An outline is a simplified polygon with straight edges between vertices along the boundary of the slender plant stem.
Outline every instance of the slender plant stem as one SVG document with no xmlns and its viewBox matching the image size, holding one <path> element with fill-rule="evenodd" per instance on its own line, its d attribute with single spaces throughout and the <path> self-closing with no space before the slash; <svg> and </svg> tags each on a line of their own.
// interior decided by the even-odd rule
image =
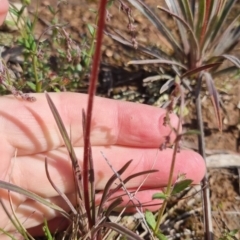
<svg viewBox="0 0 240 240">
<path fill-rule="evenodd" d="M 167 197 L 171 195 L 173 179 L 174 168 L 175 168 L 176 157 L 179 147 L 179 140 L 177 136 L 177 138 L 174 147 L 173 155 L 171 164 L 170 169 L 170 173 L 168 181 L 167 188 L 165 194 Z M 160 209 L 159 210 L 157 219 L 156 226 L 154 230 L 154 234 L 156 235 L 159 229 L 161 222 L 162 217 L 167 205 L 168 199 L 167 199 L 165 200 L 164 200 L 162 205 Z M 179 133 L 181 122 L 179 119 L 177 130 L 176 132 Z"/>
<path fill-rule="evenodd" d="M 91 60 L 94 52 L 95 42 L 96 34 L 97 30 L 95 28 L 92 36 L 90 48 L 87 54 L 86 65 L 88 71 L 90 64 L 90 62 Z M 95 24 L 96 24 L 98 20 L 98 16 L 96 16 Z"/>
<path fill-rule="evenodd" d="M 214 239 L 213 232 L 211 213 L 211 208 L 210 195 L 208 185 L 208 175 L 206 170 L 205 176 L 201 182 L 202 191 L 202 195 L 203 203 L 202 201 L 203 208 L 204 224 L 205 238 L 206 240 L 210 240 Z M 197 115 L 198 129 L 200 133 L 198 136 L 198 150 L 199 152 L 206 162 L 205 148 L 204 133 L 203 119 L 202 117 L 201 98 L 200 94 L 202 79 L 201 74 L 200 74 L 197 82 L 198 84 L 196 88 L 196 107 Z"/>
<path fill-rule="evenodd" d="M 84 139 L 83 170 L 83 180 L 84 196 L 84 200 L 86 208 L 89 221 L 89 225 L 90 229 L 93 227 L 95 219 L 92 219 L 90 208 L 90 202 L 88 185 L 89 181 L 88 176 L 89 178 L 89 171 L 88 173 L 89 168 L 90 146 L 90 137 L 91 123 L 93 106 L 93 102 L 97 84 L 98 74 L 99 65 L 101 57 L 101 47 L 104 29 L 106 12 L 106 8 L 107 0 L 101 0 L 99 6 L 99 17 L 97 31 L 97 40 L 95 52 L 93 60 L 93 64 L 91 73 L 89 90 L 88 93 L 89 94 L 88 99 L 87 111 L 86 118 L 85 135 Z"/>
<path fill-rule="evenodd" d="M 42 88 L 41 89 L 42 84 L 39 80 L 38 75 L 38 68 L 37 70 L 38 61 L 37 57 L 34 52 L 33 61 L 33 67 L 35 80 L 36 86 L 36 91 L 37 93 L 41 92 Z"/>
</svg>

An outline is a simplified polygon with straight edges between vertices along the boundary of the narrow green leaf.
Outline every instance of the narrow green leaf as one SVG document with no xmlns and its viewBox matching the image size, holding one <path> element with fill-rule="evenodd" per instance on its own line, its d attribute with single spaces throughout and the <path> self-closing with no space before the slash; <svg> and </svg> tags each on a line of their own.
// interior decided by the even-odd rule
<svg viewBox="0 0 240 240">
<path fill-rule="evenodd" d="M 94 36 L 95 29 L 94 28 L 91 24 L 87 24 L 87 27 L 92 37 L 93 36 Z"/>
<path fill-rule="evenodd" d="M 230 237 L 231 236 L 234 237 L 240 230 L 236 229 L 232 230 L 229 232 Z"/>
<path fill-rule="evenodd" d="M 51 233 L 48 227 L 48 225 L 46 219 L 44 219 L 44 223 L 43 230 L 44 234 L 47 238 L 47 240 L 54 240 L 54 238 L 53 238 Z"/>
<path fill-rule="evenodd" d="M 148 210 L 146 210 L 145 214 L 145 218 L 147 223 L 152 230 L 154 231 L 156 227 L 156 221 L 154 216 L 152 212 Z M 159 240 L 168 240 L 164 234 L 162 234 L 158 229 L 158 233 L 157 231 L 156 235 Z"/>
<path fill-rule="evenodd" d="M 154 230 L 156 226 L 156 221 L 154 216 L 152 212 L 148 210 L 146 210 L 145 215 L 145 217 L 146 221 L 151 229 Z"/>
<path fill-rule="evenodd" d="M 199 135 L 200 133 L 200 131 L 198 130 L 189 130 L 186 132 L 179 135 L 183 136 L 194 135 Z"/>
<path fill-rule="evenodd" d="M 32 90 L 35 92 L 36 92 L 36 84 L 32 83 L 34 82 L 27 81 L 27 84 L 31 89 Z"/>
<path fill-rule="evenodd" d="M 167 200 L 168 199 L 167 195 L 161 192 L 153 194 L 152 199 L 160 199 Z"/>
<path fill-rule="evenodd" d="M 54 15 L 55 13 L 55 9 L 50 5 L 46 6 L 48 7 L 48 9 L 51 13 L 52 14 Z"/>
<path fill-rule="evenodd" d="M 193 181 L 189 179 L 185 179 L 185 180 L 180 181 L 175 184 L 174 185 L 173 189 L 171 193 L 171 195 L 173 195 L 177 194 L 181 192 L 187 188 L 191 185 Z"/>
</svg>

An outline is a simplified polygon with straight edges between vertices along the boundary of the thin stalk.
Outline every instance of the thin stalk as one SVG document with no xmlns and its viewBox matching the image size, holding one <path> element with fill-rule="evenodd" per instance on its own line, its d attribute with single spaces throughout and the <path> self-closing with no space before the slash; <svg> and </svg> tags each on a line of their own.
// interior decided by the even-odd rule
<svg viewBox="0 0 240 240">
<path fill-rule="evenodd" d="M 89 178 L 89 171 L 88 173 L 89 166 L 90 150 L 91 152 L 90 145 L 90 137 L 91 123 L 93 106 L 93 102 L 97 84 L 98 74 L 99 65 L 101 57 L 101 47 L 104 29 L 105 20 L 106 12 L 106 8 L 107 0 L 101 0 L 99 6 L 99 17 L 97 31 L 97 41 L 93 62 L 92 70 L 90 80 L 90 84 L 88 92 L 88 101 L 86 118 L 85 135 L 84 139 L 83 168 L 83 177 L 84 199 L 85 205 L 87 212 L 87 214 L 89 222 L 89 226 L 90 230 L 94 225 L 95 219 L 92 219 L 91 212 L 89 193 L 88 185 L 89 181 L 88 176 Z"/>
<path fill-rule="evenodd" d="M 202 194 L 202 199 L 203 199 L 202 203 L 204 220 L 204 229 L 205 239 L 208 240 L 212 240 L 214 239 L 211 214 L 211 206 L 209 189 L 208 184 L 208 175 L 206 170 L 205 176 L 201 182 Z M 204 130 L 202 114 L 201 99 L 200 93 L 202 81 L 202 77 L 200 73 L 200 77 L 198 78 L 196 90 L 196 107 L 197 115 L 198 129 L 200 133 L 198 136 L 198 151 L 204 159 L 206 163 L 205 147 L 204 134 Z"/>
<path fill-rule="evenodd" d="M 171 195 L 173 179 L 174 167 L 175 169 L 176 156 L 179 149 L 179 140 L 177 136 L 177 138 L 174 147 L 173 156 L 170 168 L 170 173 L 168 181 L 167 188 L 165 194 L 166 196 L 170 196 Z M 154 235 L 156 235 L 159 229 L 161 222 L 161 220 L 167 205 L 168 199 L 167 199 L 165 200 L 164 200 L 162 205 L 160 209 L 159 210 L 157 219 L 156 226 L 154 230 Z M 177 130 L 176 132 L 179 133 L 181 122 L 179 119 Z"/>
<path fill-rule="evenodd" d="M 96 32 L 97 32 L 96 28 L 95 28 L 92 36 L 90 48 L 87 54 L 87 58 L 85 64 L 86 64 L 86 68 L 88 71 L 90 63 L 92 57 L 94 53 L 95 40 L 96 36 Z M 97 15 L 95 22 L 95 26 L 98 20 L 98 16 Z"/>
<path fill-rule="evenodd" d="M 34 90 L 38 93 L 41 92 L 42 88 L 42 83 L 43 82 L 39 81 L 38 74 L 38 69 L 37 71 L 38 67 L 37 69 L 38 60 L 34 52 L 33 61 L 33 67 L 35 80 L 36 86 L 36 90 Z"/>
<path fill-rule="evenodd" d="M 85 67 L 81 75 L 81 76 L 85 76 L 86 73 L 89 69 L 90 64 L 92 57 L 94 53 L 95 46 L 95 42 L 97 29 L 95 28 L 94 27 L 94 31 L 92 35 L 91 41 L 90 48 L 86 55 L 85 66 Z M 95 20 L 95 25 L 97 25 L 98 19 L 98 13 Z"/>
</svg>

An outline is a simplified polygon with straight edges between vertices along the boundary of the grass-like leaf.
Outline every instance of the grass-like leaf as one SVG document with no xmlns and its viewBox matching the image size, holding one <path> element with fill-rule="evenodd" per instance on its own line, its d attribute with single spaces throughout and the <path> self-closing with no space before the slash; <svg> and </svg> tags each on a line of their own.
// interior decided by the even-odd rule
<svg viewBox="0 0 240 240">
<path fill-rule="evenodd" d="M 214 84 L 212 76 L 208 73 L 207 72 L 203 72 L 203 76 L 204 76 L 206 80 L 207 86 L 210 96 L 214 109 L 216 117 L 217 117 L 218 123 L 218 125 L 221 132 L 222 130 L 222 122 L 220 109 L 219 98 L 217 90 Z"/>
<path fill-rule="evenodd" d="M 113 230 L 117 232 L 127 239 L 130 240 L 143 240 L 140 236 L 128 229 L 116 223 L 112 223 L 106 222 L 102 224 L 100 224 L 97 228 L 96 226 L 95 232 L 99 231 L 101 229 L 99 228 L 105 227 Z"/>
<path fill-rule="evenodd" d="M 105 202 L 109 196 L 109 192 L 111 188 L 111 187 L 114 182 L 118 177 L 116 174 L 113 174 L 109 180 L 107 182 L 103 191 L 101 200 L 98 211 L 98 217 L 103 211 L 103 207 Z M 132 160 L 131 160 L 127 162 L 117 173 L 120 175 L 127 169 L 130 164 L 131 164 Z"/>
<path fill-rule="evenodd" d="M 153 213 L 148 210 L 145 213 L 145 218 L 147 223 L 152 230 L 154 230 L 156 227 L 156 221 L 154 216 Z M 167 240 L 166 236 L 163 234 L 158 230 L 156 234 L 156 237 L 160 240 Z"/>
<path fill-rule="evenodd" d="M 173 191 L 172 189 L 171 195 L 173 195 L 177 194 L 181 192 L 187 188 L 191 185 L 193 181 L 190 179 L 185 179 L 183 180 L 182 180 L 174 184 Z"/>
<path fill-rule="evenodd" d="M 78 160 L 76 156 L 75 152 L 70 139 L 68 135 L 64 125 L 60 116 L 55 106 L 48 93 L 46 92 L 45 91 L 46 98 L 53 115 L 58 127 L 64 142 L 69 154 L 70 158 L 72 162 L 73 167 L 75 171 L 76 182 L 77 182 L 79 198 L 82 199 L 83 197 L 82 187 L 81 178 L 81 171 L 79 163 L 78 165 Z"/>
<path fill-rule="evenodd" d="M 60 196 L 62 197 L 69 207 L 73 213 L 73 214 L 77 215 L 77 211 L 76 210 L 65 194 L 61 191 L 60 190 L 55 184 L 54 181 L 52 181 L 51 177 L 48 170 L 48 162 L 46 157 L 45 159 L 45 168 L 47 177 L 52 186 L 56 191 L 59 195 Z"/>
<path fill-rule="evenodd" d="M 0 188 L 5 189 L 9 191 L 12 191 L 23 195 L 46 206 L 61 213 L 64 216 L 69 219 L 70 219 L 70 217 L 68 213 L 64 210 L 58 206 L 50 202 L 49 202 L 43 198 L 34 193 L 33 193 L 15 185 L 8 182 L 7 182 L 0 180 Z"/>
<path fill-rule="evenodd" d="M 84 217 L 86 213 L 85 205 L 83 203 L 82 199 L 84 198 L 83 189 L 81 178 L 81 170 L 73 147 L 64 125 L 60 116 L 53 102 L 47 92 L 45 92 L 46 97 L 50 108 L 52 112 L 60 132 L 64 141 L 66 147 L 68 151 L 70 158 L 71 159 L 74 171 L 74 176 L 76 184 L 78 196 L 77 201 L 78 199 L 79 210 L 81 218 L 81 220 L 79 224 L 81 225 L 82 231 L 87 231 L 87 227 L 86 218 Z"/>
</svg>

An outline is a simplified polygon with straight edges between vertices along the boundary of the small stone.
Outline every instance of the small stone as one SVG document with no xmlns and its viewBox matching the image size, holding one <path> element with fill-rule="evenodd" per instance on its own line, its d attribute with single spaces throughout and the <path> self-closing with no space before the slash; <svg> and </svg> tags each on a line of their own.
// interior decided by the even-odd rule
<svg viewBox="0 0 240 240">
<path fill-rule="evenodd" d="M 237 105 L 237 108 L 240 109 L 240 100 Z"/>
<path fill-rule="evenodd" d="M 229 119 L 225 118 L 224 117 L 223 122 L 225 125 L 228 125 L 228 120 Z"/>
<path fill-rule="evenodd" d="M 112 57 L 113 55 L 113 51 L 109 50 L 111 49 L 106 49 L 105 54 L 107 57 Z"/>
</svg>

